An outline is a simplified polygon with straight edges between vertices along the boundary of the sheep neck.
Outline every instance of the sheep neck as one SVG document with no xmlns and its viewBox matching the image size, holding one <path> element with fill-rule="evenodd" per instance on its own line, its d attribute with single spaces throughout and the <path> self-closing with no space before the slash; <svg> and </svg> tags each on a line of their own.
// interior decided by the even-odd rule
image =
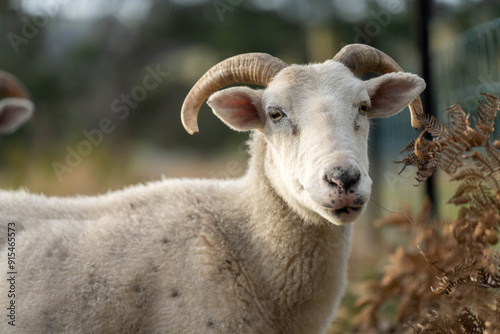
<svg viewBox="0 0 500 334">
<path fill-rule="evenodd" d="M 314 326 L 304 319 L 308 317 L 317 321 L 319 316 L 328 319 L 336 309 L 343 293 L 346 281 L 347 261 L 349 250 L 352 225 L 337 226 L 325 221 L 312 223 L 307 221 L 293 209 L 275 190 L 265 171 L 267 145 L 263 135 L 257 132 L 252 135 L 249 145 L 251 157 L 245 181 L 247 199 L 254 202 L 251 223 L 252 234 L 256 244 L 251 253 L 246 253 L 245 257 L 254 257 L 250 261 L 260 265 L 252 274 L 259 283 L 260 290 L 256 293 L 273 305 L 278 305 L 282 307 L 274 307 L 275 319 L 302 318 L 294 322 L 296 327 L 301 321 L 309 326 Z M 293 308 L 295 314 L 288 314 Z"/>
</svg>

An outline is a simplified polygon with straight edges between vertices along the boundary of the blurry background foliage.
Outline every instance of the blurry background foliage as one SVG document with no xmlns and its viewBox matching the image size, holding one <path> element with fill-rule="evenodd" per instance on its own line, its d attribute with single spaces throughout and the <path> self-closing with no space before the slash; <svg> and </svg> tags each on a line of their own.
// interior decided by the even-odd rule
<svg viewBox="0 0 500 334">
<path fill-rule="evenodd" d="M 243 171 L 245 158 L 239 145 L 247 136 L 229 130 L 213 116 L 206 105 L 201 109 L 200 132 L 197 136 L 188 136 L 179 122 L 180 106 L 189 89 L 208 68 L 224 58 L 240 53 L 257 51 L 270 53 L 290 63 L 321 62 L 333 56 L 343 45 L 355 42 L 367 43 L 383 50 L 397 60 L 405 70 L 420 73 L 416 32 L 418 1 L 390 0 L 355 0 L 347 2 L 339 0 L 128 0 L 117 1 L 79 0 L 2 0 L 0 4 L 0 67 L 17 75 L 29 88 L 37 108 L 34 120 L 14 135 L 0 139 L 0 187 L 25 186 L 33 190 L 54 194 L 92 193 L 117 188 L 130 182 L 157 178 L 161 172 L 167 176 L 186 175 L 186 166 L 177 171 L 173 166 L 189 153 L 196 154 L 192 159 L 205 158 L 215 161 L 217 156 L 235 154 Z M 434 7 L 432 43 L 436 48 L 448 43 L 458 34 L 476 24 L 493 19 L 500 10 L 495 1 L 448 1 L 437 1 Z M 409 115 L 406 110 L 391 121 L 391 127 L 383 130 L 384 138 L 377 134 L 385 120 L 374 122 L 371 140 L 371 152 L 382 161 L 397 159 L 397 152 L 417 133 L 408 126 Z M 81 132 L 99 128 L 99 121 L 109 117 L 116 127 L 70 172 L 62 174 L 63 182 L 59 182 L 51 162 L 56 161 L 66 165 L 67 146 L 75 150 L 80 142 L 87 139 Z M 113 102 L 142 84 L 147 67 L 160 69 L 170 74 L 140 101 L 132 101 L 134 106 L 123 120 L 112 110 Z M 189 174 L 206 176 L 227 168 L 214 162 L 213 170 L 188 170 Z M 392 179 L 388 183 L 411 184 L 412 180 Z M 383 168 L 375 158 L 374 167 Z M 398 141 L 398 133 L 405 136 Z M 392 185 L 391 192 L 398 192 Z"/>
<path fill-rule="evenodd" d="M 417 28 L 419 21 L 417 0 L 52 0 L 0 0 L 0 68 L 16 74 L 29 88 L 36 106 L 35 118 L 14 134 L 0 138 L 0 187 L 10 189 L 23 188 L 52 195 L 93 194 L 121 188 L 129 184 L 167 177 L 193 176 L 200 177 L 236 177 L 245 171 L 247 157 L 243 143 L 249 135 L 231 131 L 216 118 L 205 104 L 200 113 L 200 133 L 190 137 L 182 127 L 179 115 L 183 100 L 190 88 L 205 71 L 222 59 L 245 52 L 266 52 L 292 63 L 321 62 L 332 57 L 344 44 L 357 43 L 370 44 L 388 53 L 407 71 L 421 74 Z M 460 73 L 478 62 L 469 53 L 453 59 L 455 43 L 470 29 L 500 17 L 500 3 L 495 0 L 435 0 L 430 24 L 435 96 L 439 116 L 445 107 L 466 98 L 480 96 L 474 91 L 482 86 L 491 88 L 498 95 L 498 76 L 470 68 L 466 70 L 473 83 L 466 83 Z M 373 199 L 387 210 L 398 211 L 406 201 L 417 212 L 423 201 L 423 188 L 414 188 L 414 170 L 409 169 L 398 176 L 400 166 L 391 162 L 400 159 L 398 152 L 419 133 L 410 127 L 409 113 L 406 109 L 395 117 L 374 120 L 370 137 L 371 175 L 374 180 Z M 356 241 L 351 260 L 351 278 L 372 276 L 379 272 L 387 253 L 392 250 L 381 247 L 389 238 L 405 238 L 380 232 L 370 222 L 386 213 L 372 202 L 363 221 L 357 223 Z M 105 118 L 112 120 L 113 130 L 96 137 L 98 143 L 87 147 L 84 132 L 93 133 Z M 454 193 L 445 177 L 438 179 L 438 204 L 445 201 Z M 145 76 L 157 69 L 169 75 L 158 79 L 156 88 L 144 89 Z M 496 72 L 500 45 L 500 33 L 496 31 L 493 39 L 493 66 Z M 126 105 L 122 98 L 129 95 L 129 114 L 112 112 Z M 68 151 L 84 153 L 71 159 L 68 165 Z M 67 167 L 58 174 L 54 169 L 54 162 Z M 453 215 L 445 205 L 438 210 L 444 215 Z M 456 81 L 470 88 L 463 90 L 456 87 Z M 353 299 L 349 293 L 343 304 L 348 305 Z M 133 92 L 141 101 L 131 98 Z"/>
</svg>

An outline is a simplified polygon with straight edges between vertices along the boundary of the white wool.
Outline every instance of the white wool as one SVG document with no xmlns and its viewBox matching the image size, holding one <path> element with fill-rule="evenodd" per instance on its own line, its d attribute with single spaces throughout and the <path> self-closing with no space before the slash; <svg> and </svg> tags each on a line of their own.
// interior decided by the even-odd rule
<svg viewBox="0 0 500 334">
<path fill-rule="evenodd" d="M 12 282 L 0 280 L 0 304 L 3 310 L 15 299 L 15 326 L 8 324 L 9 318 L 4 316 L 0 324 L 0 333 L 324 333 L 334 316 L 347 284 L 347 264 L 353 219 L 358 217 L 370 195 L 371 181 L 368 175 L 367 142 L 369 120 L 358 112 L 360 103 L 369 103 L 378 82 L 365 84 L 339 63 L 329 61 L 322 64 L 290 67 L 279 73 L 264 92 L 238 87 L 215 93 L 210 100 L 215 112 L 233 128 L 240 129 L 231 113 L 225 113 L 223 101 L 233 94 L 250 95 L 259 112 L 259 118 L 252 120 L 253 133 L 249 142 L 251 159 L 245 177 L 233 180 L 172 179 L 149 183 L 94 197 L 59 198 L 30 194 L 24 191 L 0 191 L 0 269 L 3 274 L 9 272 L 7 235 L 9 222 L 15 225 L 15 298 L 6 296 Z M 357 197 L 343 196 L 333 184 L 335 165 L 359 170 L 359 177 L 353 191 Z M 268 114 L 269 107 L 280 107 L 287 116 L 280 122 L 271 121 Z M 408 74 L 404 79 L 420 85 L 411 92 L 406 103 L 411 102 L 422 89 L 420 79 Z M 332 198 L 350 200 L 357 212 L 339 206 Z M 400 110 L 382 111 L 380 115 L 387 116 Z"/>
</svg>

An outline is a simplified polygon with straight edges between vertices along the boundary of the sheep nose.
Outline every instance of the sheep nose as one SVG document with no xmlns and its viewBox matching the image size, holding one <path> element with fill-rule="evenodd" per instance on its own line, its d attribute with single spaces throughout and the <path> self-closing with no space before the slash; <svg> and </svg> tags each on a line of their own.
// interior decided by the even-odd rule
<svg viewBox="0 0 500 334">
<path fill-rule="evenodd" d="M 361 175 L 360 171 L 356 168 L 333 167 L 326 172 L 324 178 L 328 185 L 335 188 L 339 188 L 345 191 L 347 191 L 355 187 L 360 180 Z"/>
</svg>

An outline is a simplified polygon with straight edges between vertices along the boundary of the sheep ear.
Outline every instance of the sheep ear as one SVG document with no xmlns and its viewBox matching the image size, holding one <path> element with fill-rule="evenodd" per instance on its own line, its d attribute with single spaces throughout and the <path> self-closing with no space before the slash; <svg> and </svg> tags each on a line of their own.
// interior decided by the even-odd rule
<svg viewBox="0 0 500 334">
<path fill-rule="evenodd" d="M 32 117 L 34 110 L 34 104 L 30 100 L 23 98 L 5 98 L 0 101 L 0 134 L 9 134 L 15 131 L 23 124 Z"/>
<path fill-rule="evenodd" d="M 371 106 L 367 112 L 367 117 L 385 117 L 393 115 L 401 111 L 404 107 L 412 102 L 424 89 L 426 85 L 424 80 L 414 74 L 401 72 L 390 73 L 365 81 L 365 82 L 371 102 Z"/>
<path fill-rule="evenodd" d="M 261 105 L 261 101 L 263 90 L 256 90 L 245 87 L 232 87 L 217 92 L 211 95 L 207 103 L 218 117 L 231 128 L 238 131 L 246 131 L 254 129 L 262 130 L 264 126 L 263 114 Z"/>
</svg>

